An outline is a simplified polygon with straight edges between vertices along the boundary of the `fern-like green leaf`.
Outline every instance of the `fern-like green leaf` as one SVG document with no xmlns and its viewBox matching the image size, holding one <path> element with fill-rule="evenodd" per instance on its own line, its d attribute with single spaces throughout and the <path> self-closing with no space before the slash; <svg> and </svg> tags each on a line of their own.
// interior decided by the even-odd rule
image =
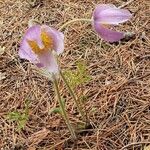
<svg viewBox="0 0 150 150">
<path fill-rule="evenodd" d="M 77 67 L 75 70 L 71 71 L 69 70 L 65 71 L 64 75 L 65 75 L 66 78 L 70 85 L 73 89 L 80 85 L 87 83 L 91 80 L 91 76 L 89 74 L 87 70 L 86 64 L 83 62 L 81 61 L 76 63 Z"/>
</svg>

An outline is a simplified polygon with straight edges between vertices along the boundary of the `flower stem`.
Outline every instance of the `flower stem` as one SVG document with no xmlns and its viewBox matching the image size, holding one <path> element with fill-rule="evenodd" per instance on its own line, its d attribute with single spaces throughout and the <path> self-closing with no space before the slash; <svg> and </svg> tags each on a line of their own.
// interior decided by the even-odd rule
<svg viewBox="0 0 150 150">
<path fill-rule="evenodd" d="M 73 139 L 77 139 L 75 132 L 73 128 L 70 123 L 68 116 L 65 110 L 64 105 L 61 99 L 60 93 L 58 88 L 58 84 L 57 80 L 53 74 L 53 79 L 54 85 L 58 100 L 61 110 L 61 113 L 66 123 L 66 125 L 67 125 Z"/>
<path fill-rule="evenodd" d="M 91 22 L 92 20 L 93 19 L 88 19 L 82 18 L 80 19 L 74 19 L 67 22 L 60 27 L 59 30 L 60 31 L 66 27 L 67 26 L 71 24 L 79 21 L 79 22 L 82 21 L 87 22 Z"/>
<path fill-rule="evenodd" d="M 81 115 L 84 121 L 87 122 L 87 118 L 85 112 L 84 112 L 80 103 L 76 97 L 68 82 L 62 72 L 60 70 L 60 74 L 67 87 L 75 102 L 79 112 Z"/>
</svg>

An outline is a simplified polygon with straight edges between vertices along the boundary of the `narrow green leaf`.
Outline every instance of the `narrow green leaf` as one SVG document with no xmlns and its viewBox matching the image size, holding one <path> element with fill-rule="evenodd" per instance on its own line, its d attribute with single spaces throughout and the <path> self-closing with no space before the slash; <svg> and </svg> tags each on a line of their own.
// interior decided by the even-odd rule
<svg viewBox="0 0 150 150">
<path fill-rule="evenodd" d="M 49 111 L 48 115 L 49 113 L 49 115 L 53 113 L 57 113 L 61 114 L 61 111 L 59 107 L 55 107 L 57 108 L 53 108 Z"/>
</svg>

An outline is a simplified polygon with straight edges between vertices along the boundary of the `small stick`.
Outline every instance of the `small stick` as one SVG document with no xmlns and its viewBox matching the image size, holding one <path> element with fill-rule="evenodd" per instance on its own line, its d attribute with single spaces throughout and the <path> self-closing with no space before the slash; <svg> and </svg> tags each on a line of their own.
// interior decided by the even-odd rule
<svg viewBox="0 0 150 150">
<path fill-rule="evenodd" d="M 131 0 L 127 1 L 126 3 L 124 3 L 120 6 L 117 8 L 122 8 L 128 5 L 134 1 L 137 1 L 135 0 Z"/>
<path fill-rule="evenodd" d="M 150 144 L 150 142 L 134 142 L 136 143 L 131 143 L 127 145 L 120 149 L 120 150 L 124 150 L 124 149 L 129 147 L 132 146 L 142 144 Z"/>
</svg>

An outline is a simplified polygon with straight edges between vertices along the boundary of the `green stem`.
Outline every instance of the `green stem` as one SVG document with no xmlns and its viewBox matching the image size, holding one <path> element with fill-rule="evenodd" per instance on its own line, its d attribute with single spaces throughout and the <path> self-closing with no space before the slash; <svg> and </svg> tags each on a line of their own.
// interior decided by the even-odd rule
<svg viewBox="0 0 150 150">
<path fill-rule="evenodd" d="M 65 110 L 63 102 L 62 102 L 58 87 L 58 83 L 57 80 L 53 74 L 54 84 L 55 90 L 57 95 L 58 101 L 61 109 L 61 113 L 66 123 L 66 125 L 67 125 L 73 139 L 77 139 L 76 135 L 73 128 L 70 123 L 68 116 Z"/>
<path fill-rule="evenodd" d="M 82 18 L 80 19 L 74 19 L 67 22 L 60 27 L 59 30 L 60 31 L 66 27 L 67 26 L 71 24 L 79 21 L 79 22 L 82 21 L 87 22 L 91 22 L 92 20 L 93 19 L 88 19 Z"/>
<path fill-rule="evenodd" d="M 60 70 L 60 74 L 67 87 L 75 102 L 79 112 L 81 115 L 84 121 L 87 122 L 87 118 L 84 112 L 80 103 L 77 99 L 75 95 L 68 82 L 62 72 Z"/>
</svg>

